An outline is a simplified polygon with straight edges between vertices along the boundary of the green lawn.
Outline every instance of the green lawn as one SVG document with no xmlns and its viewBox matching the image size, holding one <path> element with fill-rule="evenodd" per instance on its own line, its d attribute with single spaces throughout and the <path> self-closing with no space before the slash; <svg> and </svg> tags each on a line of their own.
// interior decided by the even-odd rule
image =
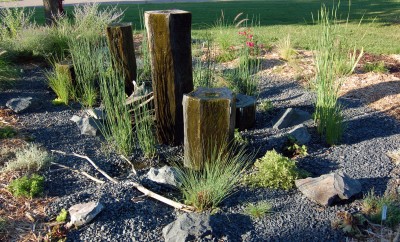
<svg viewBox="0 0 400 242">
<path fill-rule="evenodd" d="M 309 48 L 310 38 L 315 30 L 312 21 L 311 13 L 317 13 L 322 2 L 331 7 L 337 4 L 330 0 L 253 0 L 249 1 L 226 1 L 220 2 L 186 3 L 140 4 L 124 4 L 117 6 L 121 9 L 126 10 L 123 21 L 132 22 L 137 30 L 141 29 L 139 11 L 173 9 L 181 9 L 191 11 L 193 15 L 193 32 L 195 36 L 210 28 L 221 15 L 223 10 L 226 23 L 231 23 L 235 16 L 241 12 L 250 19 L 257 20 L 260 26 L 257 30 L 259 36 L 262 42 L 266 44 L 273 44 L 285 36 L 290 33 L 293 43 L 300 48 Z M 349 18 L 350 22 L 347 33 L 350 40 L 362 40 L 364 46 L 367 51 L 375 53 L 400 53 L 400 45 L 398 41 L 400 37 L 400 0 L 352 0 Z M 346 19 L 349 11 L 349 5 L 348 1 L 342 1 L 340 7 L 341 19 Z M 38 23 L 43 23 L 43 9 L 37 8 L 35 14 L 35 18 Z M 72 15 L 72 6 L 67 6 L 66 10 L 68 14 Z M 362 24 L 358 27 L 359 19 L 363 19 Z M 227 31 L 233 33 L 238 30 L 232 29 Z M 110 5 L 102 5 L 102 7 L 106 7 Z"/>
</svg>

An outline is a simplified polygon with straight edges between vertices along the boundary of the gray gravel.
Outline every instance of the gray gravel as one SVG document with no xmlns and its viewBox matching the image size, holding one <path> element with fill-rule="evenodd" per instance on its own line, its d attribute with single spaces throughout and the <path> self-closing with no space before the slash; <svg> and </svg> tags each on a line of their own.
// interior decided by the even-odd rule
<svg viewBox="0 0 400 242">
<path fill-rule="evenodd" d="M 105 146 L 101 137 L 81 136 L 75 124 L 69 120 L 73 115 L 81 113 L 79 105 L 66 106 L 53 106 L 50 102 L 55 96 L 46 87 L 41 67 L 35 67 L 25 72 L 15 89 L 2 92 L 0 96 L 0 106 L 4 106 L 8 99 L 17 97 L 30 96 L 40 99 L 42 103 L 41 108 L 18 115 L 25 130 L 35 137 L 35 141 L 48 149 L 54 149 L 88 155 L 103 169 L 113 176 L 121 180 L 120 184 L 110 184 L 98 185 L 83 177 L 54 167 L 45 172 L 47 196 L 57 198 L 48 208 L 47 212 L 52 219 L 63 208 L 69 208 L 72 204 L 97 200 L 105 205 L 105 209 L 92 223 L 79 229 L 71 231 L 68 235 L 69 241 L 163 241 L 161 229 L 174 220 L 178 212 L 171 208 L 154 200 L 140 197 L 141 193 L 132 188 L 129 182 L 133 180 L 126 163 L 115 154 L 104 154 Z M 221 205 L 221 211 L 214 215 L 212 222 L 221 240 L 229 241 L 344 241 L 346 237 L 339 231 L 333 230 L 330 225 L 337 211 L 344 210 L 354 207 L 356 203 L 347 204 L 324 208 L 311 202 L 295 189 L 288 191 L 241 187 Z M 345 108 L 347 130 L 344 135 L 342 144 L 334 147 L 324 146 L 312 123 L 307 123 L 312 139 L 308 147 L 309 156 L 299 159 L 299 166 L 317 176 L 338 170 L 344 171 L 353 178 L 360 179 L 364 193 L 373 187 L 380 195 L 385 191 L 394 166 L 384 153 L 399 148 L 400 140 L 400 124 L 392 118 L 368 108 L 357 100 L 343 99 L 341 102 Z M 257 112 L 256 128 L 241 133 L 250 140 L 252 147 L 259 149 L 259 156 L 263 155 L 267 149 L 278 148 L 282 144 L 283 136 L 290 128 L 279 131 L 272 129 L 272 119 L 281 111 L 289 107 L 295 107 L 313 113 L 313 95 L 292 81 L 282 80 L 273 76 L 263 78 L 259 100 L 270 99 L 276 108 L 271 114 Z M 243 214 L 244 203 L 264 200 L 273 203 L 275 213 L 256 221 Z M 104 180 L 85 160 L 74 157 L 57 156 L 58 162 L 92 174 Z M 140 170 L 138 179 L 156 191 L 171 197 L 177 193 L 155 185 L 142 179 L 148 169 Z M 170 149 L 163 147 L 162 152 L 182 152 L 181 147 Z M 159 160 L 145 161 L 153 165 L 159 165 Z M 145 160 L 136 156 L 135 162 Z"/>
</svg>

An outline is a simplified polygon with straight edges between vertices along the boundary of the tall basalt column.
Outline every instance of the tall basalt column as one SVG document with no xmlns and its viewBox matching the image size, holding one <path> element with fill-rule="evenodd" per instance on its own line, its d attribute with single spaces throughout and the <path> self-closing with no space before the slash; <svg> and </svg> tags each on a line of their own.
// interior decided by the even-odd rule
<svg viewBox="0 0 400 242">
<path fill-rule="evenodd" d="M 132 28 L 132 23 L 112 23 L 107 26 L 107 37 L 108 39 L 110 52 L 113 58 L 113 63 L 114 67 L 120 69 L 124 73 L 125 79 L 125 90 L 126 94 L 131 95 L 134 89 L 133 81 L 136 81 L 137 77 L 137 68 L 134 47 Z"/>
<path fill-rule="evenodd" d="M 145 25 L 146 25 L 151 63 L 152 80 L 155 108 L 157 137 L 159 142 L 163 144 L 176 145 L 183 143 L 183 114 L 182 103 L 183 95 L 192 91 L 193 85 L 191 47 L 191 13 L 186 11 L 178 10 L 168 10 L 164 11 L 149 11 L 145 12 Z"/>
<path fill-rule="evenodd" d="M 235 125 L 235 117 L 236 113 L 235 96 L 228 88 L 199 88 L 194 91 L 184 96 L 183 100 L 184 120 L 184 166 L 197 170 L 202 169 L 205 163 L 212 157 L 213 152 L 217 152 L 228 147 L 233 138 Z"/>
</svg>

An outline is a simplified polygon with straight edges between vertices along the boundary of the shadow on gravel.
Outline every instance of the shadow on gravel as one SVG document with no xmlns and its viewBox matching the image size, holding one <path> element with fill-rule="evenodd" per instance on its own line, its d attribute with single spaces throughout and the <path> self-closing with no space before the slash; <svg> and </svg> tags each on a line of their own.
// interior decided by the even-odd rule
<svg viewBox="0 0 400 242">
<path fill-rule="evenodd" d="M 399 134 L 400 132 L 398 124 L 396 124 L 397 121 L 393 118 L 384 114 L 378 113 L 373 113 L 363 116 L 354 118 L 344 122 L 346 129 L 344 133 L 343 138 L 342 144 L 346 144 L 349 145 L 359 143 L 368 140 L 379 138 L 387 137 Z"/>
<path fill-rule="evenodd" d="M 362 178 L 358 179 L 362 185 L 362 190 L 364 193 L 365 194 L 371 190 L 373 188 L 376 195 L 382 196 L 385 192 L 387 190 L 388 184 L 391 178 L 389 177 L 373 177 L 369 178 Z"/>
<path fill-rule="evenodd" d="M 226 236 L 228 241 L 242 241 L 241 235 L 245 233 L 254 229 L 251 218 L 248 216 L 241 214 L 219 214 L 211 216 L 210 221 L 210 225 L 213 229 L 216 236 L 220 238 Z"/>
<path fill-rule="evenodd" d="M 275 96 L 278 96 L 283 93 L 287 90 L 297 88 L 299 88 L 299 85 L 292 81 L 268 80 L 268 78 L 267 77 L 266 83 L 261 86 L 262 91 L 259 94 L 259 98 L 269 98 L 269 99 Z M 290 100 L 296 98 L 296 96 L 292 97 L 287 97 L 286 100 Z"/>
</svg>

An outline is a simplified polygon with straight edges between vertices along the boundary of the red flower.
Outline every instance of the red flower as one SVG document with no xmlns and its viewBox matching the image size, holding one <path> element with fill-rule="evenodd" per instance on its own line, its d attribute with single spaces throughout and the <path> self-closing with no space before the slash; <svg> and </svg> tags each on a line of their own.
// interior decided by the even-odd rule
<svg viewBox="0 0 400 242">
<path fill-rule="evenodd" d="M 254 42 L 248 42 L 250 41 L 246 42 L 246 45 L 249 47 L 254 47 Z"/>
<path fill-rule="evenodd" d="M 248 35 L 248 39 L 253 39 L 253 35 L 249 34 L 251 35 Z"/>
</svg>

